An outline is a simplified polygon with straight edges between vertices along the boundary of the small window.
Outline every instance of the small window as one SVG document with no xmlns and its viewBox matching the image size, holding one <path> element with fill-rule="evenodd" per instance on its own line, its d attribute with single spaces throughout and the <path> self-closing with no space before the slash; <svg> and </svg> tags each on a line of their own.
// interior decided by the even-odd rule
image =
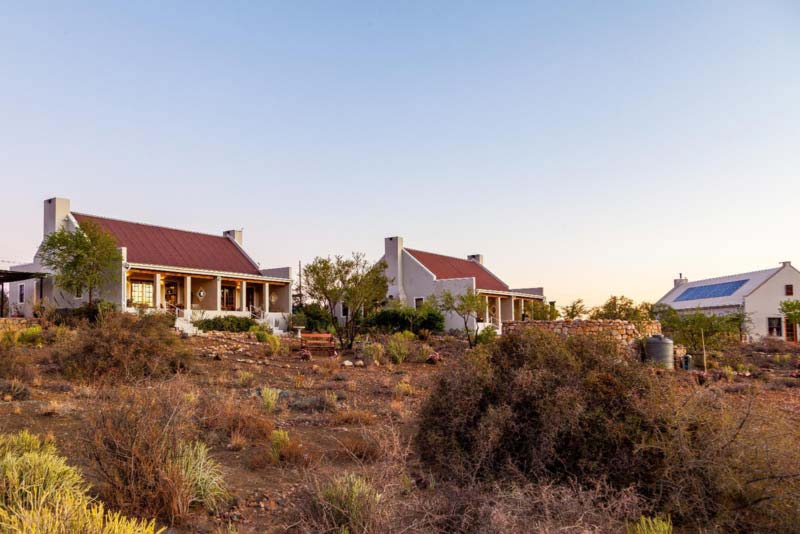
<svg viewBox="0 0 800 534">
<path fill-rule="evenodd" d="M 768 335 L 776 337 L 783 337 L 782 326 L 782 322 L 783 322 L 781 318 L 768 318 Z"/>
<path fill-rule="evenodd" d="M 423 304 L 424 302 L 424 298 L 422 297 L 417 297 L 414 299 L 415 307 L 415 308 L 419 309 Z"/>
<path fill-rule="evenodd" d="M 793 286 L 792 284 L 789 284 L 785 285 L 785 296 L 793 296 Z"/>
<path fill-rule="evenodd" d="M 348 317 L 349 313 L 349 309 L 346 304 L 342 303 L 342 316 L 344 317 Z"/>
<path fill-rule="evenodd" d="M 25 285 L 23 284 L 19 284 L 18 291 L 18 302 L 21 304 L 25 302 Z"/>
<path fill-rule="evenodd" d="M 75 294 L 75 298 L 77 299 L 81 299 L 83 294 L 81 289 L 77 289 Z"/>
</svg>

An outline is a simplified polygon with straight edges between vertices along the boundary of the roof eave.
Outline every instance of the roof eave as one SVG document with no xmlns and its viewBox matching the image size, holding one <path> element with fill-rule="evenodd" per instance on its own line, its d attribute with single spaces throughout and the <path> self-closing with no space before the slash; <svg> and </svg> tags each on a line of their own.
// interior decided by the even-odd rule
<svg viewBox="0 0 800 534">
<path fill-rule="evenodd" d="M 242 273 L 201 269 L 186 267 L 180 267 L 132 262 L 126 264 L 131 268 L 160 271 L 191 275 L 194 274 L 200 275 L 225 277 L 266 282 L 270 282 L 292 284 L 292 278 L 270 277 L 246 273 Z"/>
</svg>

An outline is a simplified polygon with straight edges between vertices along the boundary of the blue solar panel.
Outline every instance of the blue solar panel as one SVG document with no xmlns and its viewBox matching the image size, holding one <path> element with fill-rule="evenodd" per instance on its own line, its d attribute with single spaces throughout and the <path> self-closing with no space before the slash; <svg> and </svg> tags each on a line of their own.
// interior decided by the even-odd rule
<svg viewBox="0 0 800 534">
<path fill-rule="evenodd" d="M 740 288 L 750 280 L 748 279 L 722 283 L 699 286 L 688 288 L 679 296 L 674 301 L 685 301 L 702 299 L 729 296 L 736 292 Z"/>
</svg>

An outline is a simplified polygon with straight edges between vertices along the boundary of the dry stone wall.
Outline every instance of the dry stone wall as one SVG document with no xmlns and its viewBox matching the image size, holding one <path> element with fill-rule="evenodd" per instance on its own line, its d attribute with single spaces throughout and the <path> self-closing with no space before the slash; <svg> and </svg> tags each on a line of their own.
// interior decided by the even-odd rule
<svg viewBox="0 0 800 534">
<path fill-rule="evenodd" d="M 637 324 L 628 321 L 618 320 L 565 320 L 555 321 L 533 320 L 531 321 L 516 321 L 503 323 L 503 332 L 508 333 L 520 328 L 535 327 L 564 336 L 587 335 L 607 335 L 617 340 L 626 347 L 635 348 L 639 339 L 662 333 L 660 321 L 644 321 Z"/>
</svg>

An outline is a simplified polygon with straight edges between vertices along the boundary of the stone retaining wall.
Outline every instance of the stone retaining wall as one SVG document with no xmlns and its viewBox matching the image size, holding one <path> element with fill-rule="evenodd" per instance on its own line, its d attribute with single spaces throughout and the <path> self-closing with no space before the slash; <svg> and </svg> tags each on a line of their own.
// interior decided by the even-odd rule
<svg viewBox="0 0 800 534">
<path fill-rule="evenodd" d="M 617 340 L 626 347 L 639 348 L 634 346 L 639 339 L 662 333 L 660 321 L 644 321 L 639 324 L 641 330 L 632 322 L 620 320 L 568 320 L 556 321 L 534 320 L 532 321 L 515 321 L 503 323 L 503 333 L 508 333 L 520 328 L 534 327 L 566 336 L 583 335 L 593 335 L 606 334 Z"/>
</svg>

